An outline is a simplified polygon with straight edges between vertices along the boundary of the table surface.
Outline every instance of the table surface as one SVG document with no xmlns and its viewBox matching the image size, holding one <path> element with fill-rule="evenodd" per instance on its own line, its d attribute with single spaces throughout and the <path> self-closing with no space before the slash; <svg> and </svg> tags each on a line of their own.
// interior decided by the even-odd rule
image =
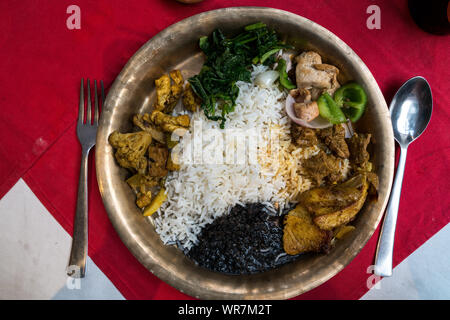
<svg viewBox="0 0 450 320">
<path fill-rule="evenodd" d="M 413 298 L 449 298 L 449 255 L 445 254 L 449 237 L 450 206 L 448 173 L 450 169 L 450 136 L 448 132 L 450 98 L 447 93 L 450 82 L 449 36 L 439 37 L 425 33 L 416 26 L 409 15 L 406 1 L 378 0 L 375 4 L 381 15 L 380 29 L 368 28 L 374 5 L 358 0 L 312 1 L 288 0 L 207 0 L 195 5 L 184 5 L 171 0 L 139 0 L 124 2 L 119 0 L 77 1 L 81 16 L 80 30 L 67 28 L 74 7 L 63 1 L 55 1 L 47 5 L 30 0 L 26 1 L 0 1 L 0 58 L 4 77 L 0 77 L 0 239 L 0 261 L 5 262 L 0 267 L 0 298 L 70 299 L 75 298 L 135 299 L 190 298 L 158 279 L 144 268 L 123 245 L 107 217 L 99 192 L 94 174 L 90 175 L 89 256 L 88 277 L 79 283 L 68 283 L 65 274 L 71 244 L 80 162 L 80 150 L 75 131 L 80 78 L 103 79 L 108 88 L 127 61 L 142 44 L 169 25 L 199 12 L 230 6 L 267 6 L 289 11 L 307 18 L 332 31 L 355 51 L 372 72 L 388 103 L 402 83 L 413 76 L 422 75 L 429 81 L 434 96 L 433 117 L 425 133 L 410 146 L 399 214 L 394 261 L 394 276 L 381 280 L 376 288 L 368 289 L 374 278 L 367 270 L 373 262 L 379 228 L 355 259 L 332 279 L 297 298 L 302 299 Z M 95 167 L 91 160 L 90 171 L 94 173 Z"/>
<path fill-rule="evenodd" d="M 9 261 L 0 265 L 0 299 L 125 299 L 120 292 L 89 257 L 87 276 L 79 284 L 66 277 L 65 272 L 69 256 L 72 238 L 59 224 L 41 203 L 22 179 L 0 200 L 0 217 L 3 221 L 0 225 L 0 261 Z M 395 268 L 392 277 L 383 279 L 364 295 L 361 299 L 450 299 L 450 255 L 441 253 L 447 252 L 450 239 L 450 223 L 425 243 Z"/>
</svg>

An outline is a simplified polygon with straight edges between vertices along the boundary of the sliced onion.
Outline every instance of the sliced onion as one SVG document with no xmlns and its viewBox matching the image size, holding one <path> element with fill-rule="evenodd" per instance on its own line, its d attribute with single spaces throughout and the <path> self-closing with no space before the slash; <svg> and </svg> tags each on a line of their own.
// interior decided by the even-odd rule
<svg viewBox="0 0 450 320">
<path fill-rule="evenodd" d="M 291 57 L 296 54 L 294 50 L 287 49 L 283 49 L 279 51 L 276 57 L 277 59 L 280 58 L 284 59 L 286 62 L 286 72 L 288 72 L 292 69 L 293 65 Z M 273 68 L 276 69 L 278 63 L 276 63 Z"/>
<path fill-rule="evenodd" d="M 263 88 L 269 88 L 273 86 L 274 82 L 278 79 L 279 75 L 280 74 L 276 71 L 272 70 L 269 70 L 264 72 L 257 75 L 255 79 L 255 84 Z"/>
<path fill-rule="evenodd" d="M 286 72 L 289 72 L 293 67 L 293 65 L 291 57 L 296 54 L 294 50 L 287 49 L 282 51 L 281 58 L 283 58 L 286 62 Z"/>
<path fill-rule="evenodd" d="M 289 94 L 288 95 L 285 104 L 285 108 L 288 115 L 291 119 L 294 122 L 304 127 L 310 128 L 321 129 L 326 128 L 332 126 L 330 122 L 319 115 L 318 117 L 309 122 L 306 121 L 302 119 L 296 117 L 295 113 L 294 108 L 295 99 Z"/>
</svg>

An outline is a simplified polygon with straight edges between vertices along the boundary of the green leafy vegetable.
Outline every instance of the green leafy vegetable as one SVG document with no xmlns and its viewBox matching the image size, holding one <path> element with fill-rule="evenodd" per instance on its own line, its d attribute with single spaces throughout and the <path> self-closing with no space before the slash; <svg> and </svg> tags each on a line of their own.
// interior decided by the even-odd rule
<svg viewBox="0 0 450 320">
<path fill-rule="evenodd" d="M 239 90 L 235 82 L 240 81 L 250 82 L 251 78 L 251 65 L 259 63 L 267 65 L 272 65 L 275 61 L 274 54 L 281 49 L 290 47 L 279 40 L 275 31 L 270 30 L 262 21 L 254 24 L 246 26 L 244 31 L 232 38 L 226 38 L 220 29 L 216 29 L 209 37 L 204 36 L 199 39 L 199 46 L 206 56 L 206 60 L 199 74 L 188 79 L 194 91 L 202 100 L 201 107 L 208 118 L 215 121 L 220 121 L 220 127 L 223 128 L 226 120 L 226 115 L 234 110 Z"/>
</svg>

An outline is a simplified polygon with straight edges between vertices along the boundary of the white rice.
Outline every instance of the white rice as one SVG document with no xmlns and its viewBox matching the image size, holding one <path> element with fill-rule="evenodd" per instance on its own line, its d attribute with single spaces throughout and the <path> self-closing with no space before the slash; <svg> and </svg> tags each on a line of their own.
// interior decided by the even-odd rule
<svg viewBox="0 0 450 320">
<path fill-rule="evenodd" d="M 260 202 L 268 204 L 270 211 L 275 212 L 282 209 L 284 205 L 300 192 L 310 188 L 310 182 L 299 175 L 300 158 L 305 158 L 317 152 L 317 150 L 309 150 L 293 149 L 289 135 L 290 126 L 288 118 L 284 111 L 284 102 L 286 94 L 275 85 L 269 89 L 260 88 L 252 83 L 238 82 L 239 92 L 234 112 L 228 115 L 224 130 L 220 129 L 218 122 L 208 120 L 201 109 L 192 115 L 190 133 L 194 133 L 194 123 L 202 121 L 201 131 L 204 145 L 210 143 L 211 130 L 216 130 L 223 134 L 229 129 L 242 130 L 258 128 L 263 133 L 275 128 L 281 131 L 280 151 L 271 150 L 268 134 L 260 134 L 258 163 L 249 163 L 248 158 L 244 164 L 214 164 L 181 162 L 181 170 L 169 173 L 165 184 L 167 195 L 167 200 L 160 209 L 154 220 L 156 231 L 160 236 L 162 241 L 167 244 L 174 243 L 185 249 L 189 249 L 197 242 L 197 236 L 205 225 L 210 223 L 216 218 L 227 213 L 234 205 L 249 202 Z M 268 69 L 264 66 L 253 66 L 252 79 L 258 74 Z M 188 139 L 182 139 L 179 144 L 180 149 L 190 147 Z M 272 154 L 278 155 L 280 161 L 277 167 L 273 168 L 274 159 Z M 236 151 L 239 145 L 226 145 Z M 203 158 L 209 154 L 202 153 Z"/>
</svg>

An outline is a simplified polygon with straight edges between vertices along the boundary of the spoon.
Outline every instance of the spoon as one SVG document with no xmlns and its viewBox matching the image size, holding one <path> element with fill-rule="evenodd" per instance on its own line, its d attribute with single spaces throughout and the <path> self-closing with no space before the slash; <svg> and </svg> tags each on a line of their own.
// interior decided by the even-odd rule
<svg viewBox="0 0 450 320">
<path fill-rule="evenodd" d="M 401 191 L 406 159 L 408 145 L 422 134 L 425 130 L 430 120 L 432 112 L 432 96 L 430 87 L 428 83 L 423 77 L 418 76 L 410 79 L 404 83 L 395 95 L 390 105 L 390 112 L 394 135 L 395 140 L 399 143 L 401 152 L 396 174 L 390 198 L 383 223 L 376 253 L 374 273 L 380 276 L 387 277 L 392 275 L 392 264 L 394 240 L 395 231 Z"/>
</svg>

